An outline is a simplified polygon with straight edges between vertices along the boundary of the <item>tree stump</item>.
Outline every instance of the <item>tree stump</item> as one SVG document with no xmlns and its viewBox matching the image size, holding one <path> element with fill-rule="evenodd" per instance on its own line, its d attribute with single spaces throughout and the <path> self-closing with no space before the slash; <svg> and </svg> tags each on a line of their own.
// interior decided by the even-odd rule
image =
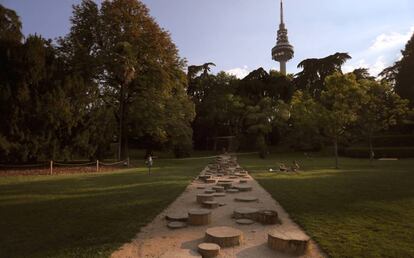
<svg viewBox="0 0 414 258">
<path fill-rule="evenodd" d="M 236 208 L 233 213 L 233 217 L 236 219 L 247 219 L 256 220 L 257 218 L 257 214 L 259 211 L 258 209 L 246 207 L 242 207 L 240 208 Z"/>
<path fill-rule="evenodd" d="M 213 227 L 215 228 L 211 228 L 207 229 L 205 237 L 206 242 L 214 243 L 219 245 L 221 247 L 231 247 L 235 246 L 240 245 L 243 239 L 243 234 L 240 230 L 228 227 Z"/>
<path fill-rule="evenodd" d="M 226 189 L 226 190 L 232 187 L 232 182 L 219 182 L 218 181 L 217 186 L 225 187 L 223 188 Z"/>
<path fill-rule="evenodd" d="M 188 220 L 188 215 L 182 214 L 169 214 L 165 216 L 166 220 L 170 221 L 187 222 Z"/>
<path fill-rule="evenodd" d="M 268 234 L 268 246 L 272 249 L 277 251 L 289 253 L 297 255 L 301 255 L 305 254 L 308 249 L 309 245 L 310 238 L 301 232 L 285 232 L 283 233 L 278 231 L 274 231 Z"/>
<path fill-rule="evenodd" d="M 212 201 L 214 200 L 214 196 L 211 194 L 197 194 L 197 203 L 201 204 L 206 201 Z"/>
<path fill-rule="evenodd" d="M 252 186 L 248 185 L 238 185 L 234 187 L 239 190 L 241 192 L 245 192 L 252 191 Z"/>
<path fill-rule="evenodd" d="M 225 192 L 233 194 L 238 193 L 239 193 L 239 190 L 237 189 L 229 189 Z"/>
<path fill-rule="evenodd" d="M 210 178 L 211 179 L 207 179 L 205 182 L 208 184 L 214 184 L 218 181 L 216 179 Z"/>
<path fill-rule="evenodd" d="M 270 225 L 279 224 L 280 222 L 277 211 L 271 210 L 261 210 L 263 211 L 259 211 L 257 218 L 259 222 L 260 222 L 263 224 Z"/>
<path fill-rule="evenodd" d="M 222 186 L 216 186 L 212 187 L 212 189 L 219 193 L 223 193 L 225 190 L 226 189 Z"/>
<path fill-rule="evenodd" d="M 202 205 L 204 208 L 213 209 L 217 208 L 219 207 L 219 203 L 216 201 L 205 201 L 207 202 L 203 202 Z"/>
<path fill-rule="evenodd" d="M 235 200 L 235 201 L 240 202 L 257 202 L 258 200 L 258 198 L 253 196 L 238 196 L 240 197 L 236 197 Z"/>
<path fill-rule="evenodd" d="M 203 243 L 199 245 L 198 246 L 198 251 L 202 256 L 204 258 L 213 258 L 218 256 L 220 252 L 220 246 L 216 244 L 212 243 Z"/>
<path fill-rule="evenodd" d="M 187 227 L 187 224 L 185 222 L 175 221 L 171 221 L 173 222 L 169 222 L 167 225 L 168 228 L 173 229 L 179 229 Z"/>
<path fill-rule="evenodd" d="M 250 219 L 237 219 L 236 222 L 237 224 L 244 225 L 250 225 L 255 223 L 256 222 Z"/>
<path fill-rule="evenodd" d="M 242 179 L 238 181 L 240 182 L 238 183 L 243 184 L 247 184 L 248 181 L 246 179 Z"/>
<path fill-rule="evenodd" d="M 212 194 L 216 192 L 215 190 L 205 190 L 204 193 L 207 194 Z"/>
<path fill-rule="evenodd" d="M 193 209 L 188 212 L 189 216 L 189 224 L 197 226 L 198 225 L 207 225 L 211 223 L 211 212 L 210 210 L 202 209 Z"/>
<path fill-rule="evenodd" d="M 227 195 L 224 193 L 214 193 L 213 196 L 215 197 L 219 197 L 217 198 L 221 197 L 225 197 Z"/>
</svg>

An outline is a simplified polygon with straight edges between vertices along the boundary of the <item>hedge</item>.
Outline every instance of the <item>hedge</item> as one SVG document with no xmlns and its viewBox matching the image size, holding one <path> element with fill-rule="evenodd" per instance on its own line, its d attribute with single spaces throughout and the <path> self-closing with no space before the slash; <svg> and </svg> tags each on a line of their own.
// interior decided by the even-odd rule
<svg viewBox="0 0 414 258">
<path fill-rule="evenodd" d="M 388 147 L 384 148 L 374 148 L 375 158 L 413 158 L 414 156 L 414 147 Z M 370 154 L 369 148 L 363 147 L 352 147 L 346 149 L 344 154 L 348 157 L 359 158 L 369 158 Z"/>
</svg>

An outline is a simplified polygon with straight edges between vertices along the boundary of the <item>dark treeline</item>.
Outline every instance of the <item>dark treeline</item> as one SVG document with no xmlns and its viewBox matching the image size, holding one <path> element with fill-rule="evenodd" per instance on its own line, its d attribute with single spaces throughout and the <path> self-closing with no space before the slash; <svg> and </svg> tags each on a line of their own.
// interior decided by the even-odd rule
<svg viewBox="0 0 414 258">
<path fill-rule="evenodd" d="M 222 72 L 216 75 L 210 74 L 211 63 L 190 66 L 178 55 L 178 51 L 167 32 L 161 28 L 149 14 L 149 10 L 139 0 L 126 0 L 104 1 L 100 6 L 91 0 L 85 0 L 74 7 L 69 34 L 53 42 L 34 34 L 24 38 L 21 32 L 22 25 L 17 13 L 0 5 L 0 162 L 34 162 L 48 159 L 103 158 L 115 156 L 121 160 L 129 156 L 129 148 L 157 149 L 172 150 L 177 157 L 189 156 L 192 149 L 258 150 L 263 158 L 271 145 L 285 144 L 297 150 L 319 150 L 326 145 L 334 145 L 336 155 L 339 147 L 363 139 L 371 146 L 372 137 L 412 118 L 408 106 L 414 102 L 414 39 L 410 40 L 403 52 L 403 58 L 376 78 L 370 76 L 367 69 L 357 69 L 353 73 L 342 74 L 341 66 L 351 57 L 345 53 L 338 53 L 319 59 L 315 58 L 302 61 L 299 66 L 303 70 L 298 74 L 285 76 L 275 71 L 268 72 L 260 67 L 242 80 Z"/>
</svg>

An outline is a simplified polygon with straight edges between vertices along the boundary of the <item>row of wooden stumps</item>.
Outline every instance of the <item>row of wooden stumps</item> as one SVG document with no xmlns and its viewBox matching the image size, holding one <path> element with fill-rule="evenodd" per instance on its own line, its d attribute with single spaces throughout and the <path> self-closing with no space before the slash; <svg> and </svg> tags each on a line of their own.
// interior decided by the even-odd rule
<svg viewBox="0 0 414 258">
<path fill-rule="evenodd" d="M 230 159 L 222 157 L 217 159 L 216 164 L 209 165 L 202 175 L 197 179 L 207 184 L 216 184 L 207 190 L 203 185 L 197 189 L 205 189 L 204 193 L 198 194 L 195 201 L 202 206 L 202 209 L 195 209 L 189 210 L 187 216 L 177 217 L 171 216 L 167 216 L 167 220 L 171 221 L 167 226 L 174 229 L 186 227 L 187 223 L 193 226 L 209 225 L 211 222 L 212 210 L 225 205 L 225 204 L 215 201 L 215 197 L 222 197 L 228 194 L 236 194 L 235 201 L 247 203 L 252 202 L 257 202 L 258 198 L 251 196 L 238 196 L 237 193 L 252 191 L 252 186 L 247 184 L 248 173 L 239 167 L 235 159 Z M 241 245 L 243 241 L 243 232 L 237 229 L 229 227 L 214 227 L 206 230 L 204 242 L 198 246 L 198 252 L 204 257 L 217 257 L 220 253 L 221 248 L 231 247 Z M 277 251 L 300 255 L 307 251 L 309 243 L 309 238 L 300 232 L 295 235 L 288 232 L 273 231 L 268 234 L 268 246 L 272 249 Z M 277 212 L 272 210 L 260 210 L 248 207 L 241 207 L 234 210 L 232 216 L 238 225 L 249 225 L 258 222 L 267 225 L 279 224 L 280 222 Z M 238 179 L 239 185 L 233 185 Z"/>
</svg>

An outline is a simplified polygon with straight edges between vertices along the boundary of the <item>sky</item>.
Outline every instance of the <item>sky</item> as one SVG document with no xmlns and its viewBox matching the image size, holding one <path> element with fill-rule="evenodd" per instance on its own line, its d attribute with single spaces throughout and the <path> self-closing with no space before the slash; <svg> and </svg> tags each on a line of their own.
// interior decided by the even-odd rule
<svg viewBox="0 0 414 258">
<path fill-rule="evenodd" d="M 297 64 L 304 59 L 325 57 L 336 52 L 348 52 L 353 58 L 344 65 L 343 69 L 347 72 L 360 67 L 368 68 L 372 74 L 376 75 L 401 57 L 401 51 L 414 32 L 414 0 L 285 0 L 285 23 L 289 31 L 289 39 L 295 50 L 295 57 L 287 65 L 289 74 L 298 72 Z M 262 67 L 268 70 L 279 69 L 279 65 L 271 59 L 271 50 L 276 42 L 276 34 L 279 23 L 279 0 L 142 0 L 147 6 L 159 25 L 171 33 L 171 37 L 180 51 L 181 57 L 186 58 L 190 66 L 213 61 L 217 66 L 212 72 L 225 71 L 242 78 L 253 70 Z M 70 25 L 69 20 L 72 10 L 71 6 L 80 2 L 80 0 L 0 0 L 0 4 L 15 10 L 22 19 L 24 35 L 37 33 L 47 38 L 54 38 L 65 35 L 69 31 Z"/>
</svg>

